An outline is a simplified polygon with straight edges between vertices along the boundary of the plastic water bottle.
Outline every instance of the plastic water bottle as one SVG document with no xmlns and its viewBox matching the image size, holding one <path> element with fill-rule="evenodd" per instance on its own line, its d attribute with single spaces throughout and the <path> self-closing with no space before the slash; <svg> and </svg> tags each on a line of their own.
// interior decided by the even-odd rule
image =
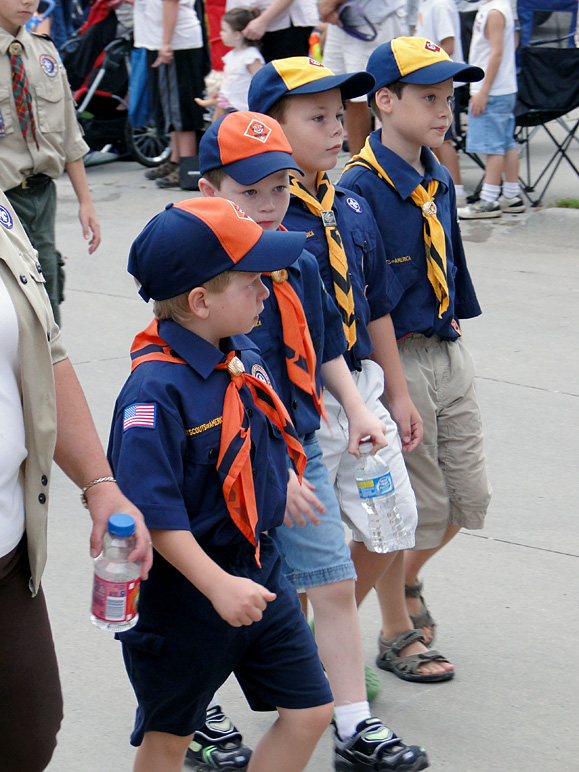
<svg viewBox="0 0 579 772">
<path fill-rule="evenodd" d="M 395 489 L 389 467 L 385 460 L 379 455 L 371 455 L 372 443 L 362 443 L 359 448 L 361 456 L 356 465 L 355 476 L 362 505 L 367 513 L 372 543 L 374 550 L 379 553 L 391 552 L 412 547 L 414 543 L 413 539 L 396 507 Z"/>
<path fill-rule="evenodd" d="M 118 632 L 126 631 L 136 624 L 138 617 L 137 613 L 140 585 L 140 568 L 139 563 L 127 560 L 129 555 L 134 549 L 136 541 L 134 534 L 136 524 L 132 516 L 125 514 L 113 514 L 108 520 L 108 530 L 103 539 L 104 546 L 101 555 L 95 559 L 95 567 L 92 606 L 90 619 L 93 624 L 103 630 Z"/>
</svg>

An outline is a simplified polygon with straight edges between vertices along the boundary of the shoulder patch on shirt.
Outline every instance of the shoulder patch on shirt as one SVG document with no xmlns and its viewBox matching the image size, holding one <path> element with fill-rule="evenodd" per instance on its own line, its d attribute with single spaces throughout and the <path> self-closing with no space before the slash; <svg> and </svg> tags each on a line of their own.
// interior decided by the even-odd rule
<svg viewBox="0 0 579 772">
<path fill-rule="evenodd" d="M 355 198 L 351 197 L 347 197 L 346 201 L 349 207 L 354 211 L 359 214 L 362 213 L 362 208 L 360 204 Z"/>
<path fill-rule="evenodd" d="M 265 383 L 271 386 L 271 381 L 265 370 L 262 366 L 258 364 L 254 364 L 251 369 L 251 375 Z"/>
<path fill-rule="evenodd" d="M 9 211 L 5 207 L 0 205 L 0 224 L 9 230 L 12 229 L 14 224 L 13 219 Z"/>
<path fill-rule="evenodd" d="M 52 78 L 56 76 L 58 72 L 58 64 L 55 58 L 47 54 L 41 54 L 39 59 L 40 65 L 43 70 L 48 76 Z"/>
<path fill-rule="evenodd" d="M 156 425 L 156 404 L 152 403 L 135 403 L 125 408 L 123 416 L 123 433 L 131 428 L 138 427 L 154 429 Z"/>
</svg>

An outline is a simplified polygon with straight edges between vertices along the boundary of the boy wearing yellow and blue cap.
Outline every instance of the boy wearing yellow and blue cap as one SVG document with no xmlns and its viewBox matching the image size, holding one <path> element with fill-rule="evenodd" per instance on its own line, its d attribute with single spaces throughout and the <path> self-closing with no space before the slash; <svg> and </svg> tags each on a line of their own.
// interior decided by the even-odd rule
<svg viewBox="0 0 579 772">
<path fill-rule="evenodd" d="M 344 355 L 352 377 L 370 410 L 386 424 L 388 447 L 378 451 L 389 463 L 396 490 L 397 506 L 405 522 L 407 539 L 402 547 L 413 547 L 416 516 L 415 500 L 402 457 L 398 428 L 380 401 L 385 385 L 392 398 L 392 411 L 399 423 L 404 448 L 413 449 L 421 440 L 421 419 L 409 398 L 399 360 L 389 312 L 402 290 L 389 270 L 376 223 L 364 198 L 332 185 L 325 172 L 335 166 L 342 141 L 342 99 L 368 92 L 374 80 L 363 73 L 336 76 L 322 65 L 303 56 L 270 62 L 252 78 L 249 95 L 249 107 L 277 117 L 293 149 L 293 155 L 304 175 L 290 177 L 291 200 L 284 224 L 291 230 L 307 230 L 306 248 L 316 256 L 324 284 L 340 310 L 348 347 Z M 384 573 L 393 587 L 387 603 L 396 610 L 398 633 L 410 626 L 403 599 L 403 554 L 400 550 L 386 554 L 376 552 L 372 544 L 367 515 L 360 501 L 355 481 L 355 459 L 347 452 L 349 439 L 340 404 L 329 394 L 324 394 L 330 429 L 322 425 L 317 435 L 342 514 L 354 537 L 350 547 L 357 573 L 356 596 L 358 604 Z M 365 721 L 361 719 L 352 738 L 335 733 L 335 764 L 337 769 L 364 769 L 364 763 L 377 770 L 392 768 L 384 748 L 376 741 Z M 438 652 L 430 652 L 417 640 L 407 646 L 415 658 L 410 675 L 413 680 L 437 681 L 452 678 L 453 668 Z M 427 759 L 418 756 L 406 761 L 412 770 L 423 769 Z M 365 762 L 356 754 L 367 753 Z"/>
<path fill-rule="evenodd" d="M 251 706 L 257 710 L 278 710 L 279 718 L 254 751 L 249 768 L 254 772 L 302 772 L 332 715 L 332 695 L 294 589 L 281 574 L 279 553 L 267 532 L 284 522 L 288 473 L 287 451 L 300 478 L 306 459 L 286 410 L 271 385 L 270 375 L 254 344 L 245 335 L 256 323 L 268 293 L 260 278 L 262 271 L 286 269 L 303 250 L 304 234 L 266 233 L 236 205 L 223 199 L 196 199 L 169 206 L 149 222 L 130 248 L 129 271 L 138 281 L 142 298 L 154 300 L 155 320 L 135 338 L 131 352 L 132 371 L 116 403 L 108 454 L 120 487 L 141 501 L 156 552 L 154 566 L 142 588 L 137 626 L 120 635 L 127 671 L 139 702 L 131 742 L 138 747 L 134 769 L 180 772 L 192 734 L 204 724 L 207 706 L 216 689 L 234 672 Z"/>
<path fill-rule="evenodd" d="M 316 258 L 305 250 L 293 265 L 262 279 L 270 291 L 258 323 L 250 334 L 273 373 L 280 394 L 296 428 L 308 459 L 303 477 L 326 509 L 320 518 L 315 517 L 316 503 L 307 500 L 308 490 L 304 485 L 305 509 L 310 521 L 304 520 L 301 510 L 294 513 L 300 527 L 279 527 L 273 534 L 282 554 L 284 572 L 298 591 L 304 592 L 312 605 L 319 653 L 334 695 L 336 731 L 343 740 L 358 744 L 361 764 L 381 758 L 388 770 L 424 768 L 428 762 L 423 748 L 407 746 L 377 718 L 371 716 L 365 685 L 362 642 L 355 597 L 355 570 L 346 542 L 338 503 L 315 435 L 325 414 L 321 390 L 321 382 L 340 405 L 348 427 L 349 453 L 359 455 L 358 446 L 362 438 L 373 438 L 375 450 L 385 446 L 384 423 L 365 406 L 342 354 L 348 349 L 341 316 L 322 282 Z M 200 188 L 204 195 L 227 197 L 246 210 L 265 230 L 278 230 L 289 204 L 289 169 L 302 173 L 292 155 L 292 149 L 277 120 L 255 112 L 235 112 L 214 123 L 201 140 L 199 154 L 201 172 Z M 372 736 L 373 742 L 362 743 L 361 735 Z"/>
<path fill-rule="evenodd" d="M 465 82 L 481 80 L 482 69 L 452 61 L 440 47 L 425 38 L 398 38 L 375 49 L 366 68 L 376 81 L 369 95 L 370 104 L 383 127 L 370 135 L 361 153 L 349 162 L 340 182 L 365 197 L 375 216 L 394 272 L 403 290 L 391 313 L 401 359 L 411 396 L 424 421 L 424 443 L 405 459 L 417 499 L 419 517 L 415 550 L 406 554 L 405 579 L 407 602 L 414 623 L 429 643 L 434 638 L 434 621 L 424 602 L 419 574 L 424 564 L 463 528 L 482 529 L 490 495 L 485 466 L 481 420 L 475 390 L 473 361 L 462 339 L 460 319 L 477 317 L 481 312 L 468 269 L 458 225 L 454 186 L 446 168 L 439 163 L 430 148 L 440 147 L 452 118 L 453 77 Z M 382 632 L 378 665 L 389 670 L 399 668 L 399 642 Z M 388 589 L 378 585 L 378 595 L 383 598 Z"/>
</svg>

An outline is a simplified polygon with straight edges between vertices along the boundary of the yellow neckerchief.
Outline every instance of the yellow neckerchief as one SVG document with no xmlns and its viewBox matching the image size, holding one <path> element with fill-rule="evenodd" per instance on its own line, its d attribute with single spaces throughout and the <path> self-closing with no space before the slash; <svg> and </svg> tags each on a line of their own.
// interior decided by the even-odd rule
<svg viewBox="0 0 579 772">
<path fill-rule="evenodd" d="M 354 299 L 347 259 L 333 209 L 335 190 L 325 172 L 319 172 L 317 176 L 317 197 L 312 195 L 298 180 L 295 176 L 290 174 L 290 193 L 304 202 L 311 212 L 322 220 L 324 227 L 329 249 L 329 258 L 337 305 L 342 317 L 343 326 L 348 344 L 348 350 L 352 348 L 356 341 L 356 325 L 354 311 Z"/>
<path fill-rule="evenodd" d="M 414 190 L 410 197 L 413 203 L 421 209 L 423 217 L 424 231 L 424 239 L 427 267 L 427 275 L 439 302 L 439 319 L 449 307 L 449 294 L 447 280 L 447 269 L 445 235 L 443 228 L 436 215 L 437 209 L 434 199 L 439 186 L 439 181 L 434 179 L 429 182 L 426 190 L 421 184 Z M 375 173 L 396 191 L 396 186 L 378 161 L 372 149 L 368 138 L 361 152 L 350 160 L 346 165 L 344 171 L 357 165 L 366 167 Z"/>
</svg>

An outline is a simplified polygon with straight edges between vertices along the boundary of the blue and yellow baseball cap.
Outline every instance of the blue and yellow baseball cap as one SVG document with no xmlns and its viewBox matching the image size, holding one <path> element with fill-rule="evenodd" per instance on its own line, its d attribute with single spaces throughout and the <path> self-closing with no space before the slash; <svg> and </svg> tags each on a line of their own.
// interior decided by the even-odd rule
<svg viewBox="0 0 579 772">
<path fill-rule="evenodd" d="M 220 168 L 241 185 L 251 185 L 275 172 L 287 169 L 301 170 L 291 155 L 292 149 L 280 125 L 275 119 L 255 112 L 237 111 L 228 114 L 212 124 L 202 137 L 199 147 L 199 167 L 202 175 L 213 169 Z"/>
<path fill-rule="evenodd" d="M 483 79 L 485 73 L 481 68 L 463 63 L 454 62 L 442 48 L 426 38 L 408 37 L 398 37 L 377 47 L 370 56 L 365 70 L 375 78 L 375 84 L 368 94 L 369 98 L 380 89 L 396 81 L 420 85 L 433 85 L 451 78 L 466 82 L 475 82 Z"/>
<path fill-rule="evenodd" d="M 365 95 L 374 85 L 374 78 L 366 72 L 336 75 L 329 69 L 314 59 L 307 57 L 289 57 L 271 61 L 256 72 L 250 83 L 248 101 L 250 110 L 265 113 L 283 96 L 290 95 L 319 93 L 340 87 L 343 100 Z"/>
<path fill-rule="evenodd" d="M 265 231 L 234 203 L 219 197 L 191 199 L 168 205 L 148 223 L 132 244 L 129 255 L 128 270 L 140 283 L 139 293 L 147 303 L 149 299 L 164 300 L 188 291 L 226 271 L 262 272 L 280 270 L 289 266 L 298 258 L 304 247 L 306 236 L 304 232 Z"/>
</svg>

